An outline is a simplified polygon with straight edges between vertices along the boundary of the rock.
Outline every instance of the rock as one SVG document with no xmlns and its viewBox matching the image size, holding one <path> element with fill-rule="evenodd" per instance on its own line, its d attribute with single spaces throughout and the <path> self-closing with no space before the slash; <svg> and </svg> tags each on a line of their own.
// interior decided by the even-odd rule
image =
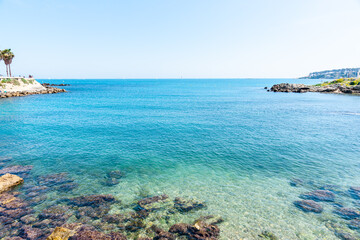
<svg viewBox="0 0 360 240">
<path fill-rule="evenodd" d="M 113 223 L 117 224 L 127 221 L 125 220 L 129 220 L 122 214 L 113 214 L 111 215 L 105 215 L 102 219 L 102 221 L 109 223 Z"/>
<path fill-rule="evenodd" d="M 43 236 L 43 231 L 41 229 L 30 227 L 32 226 L 27 225 L 23 227 L 21 237 L 23 237 L 29 240 L 34 240 L 38 239 Z"/>
<path fill-rule="evenodd" d="M 64 192 L 68 192 L 73 190 L 78 187 L 78 184 L 73 182 L 69 182 L 71 183 L 66 183 L 59 186 L 55 188 L 57 191 Z"/>
<path fill-rule="evenodd" d="M 300 195 L 301 198 L 310 200 L 319 201 L 323 201 L 334 202 L 335 200 L 335 195 L 333 192 L 326 190 L 317 190 L 310 192 Z"/>
<path fill-rule="evenodd" d="M 111 240 L 127 240 L 127 238 L 125 236 L 118 232 L 112 232 L 108 235 L 110 235 Z"/>
<path fill-rule="evenodd" d="M 172 233 L 164 231 L 164 230 L 160 228 L 155 225 L 152 225 L 151 228 L 156 234 L 156 236 L 152 239 L 155 240 L 175 240 L 175 236 Z"/>
<path fill-rule="evenodd" d="M 111 237 L 105 234 L 95 230 L 90 230 L 84 229 L 86 230 L 79 230 L 74 236 L 70 237 L 70 240 L 112 240 Z"/>
<path fill-rule="evenodd" d="M 194 200 L 187 200 L 177 197 L 174 202 L 174 206 L 178 211 L 183 212 L 187 212 L 193 210 L 201 209 L 201 208 L 205 207 L 205 204 L 202 202 Z"/>
<path fill-rule="evenodd" d="M 106 203 L 110 203 L 115 202 L 115 198 L 111 195 L 90 195 L 86 196 L 82 196 L 74 198 L 69 199 L 69 203 L 70 205 L 81 206 L 91 206 L 96 207 Z"/>
<path fill-rule="evenodd" d="M 113 186 L 119 184 L 119 180 L 115 178 L 106 178 L 102 183 L 103 185 L 108 186 Z"/>
<path fill-rule="evenodd" d="M 295 200 L 294 205 L 299 208 L 305 212 L 310 212 L 321 213 L 323 211 L 323 207 L 319 204 L 312 200 L 303 200 L 299 201 L 296 201 Z"/>
<path fill-rule="evenodd" d="M 77 218 L 81 218 L 83 216 L 87 216 L 96 219 L 102 218 L 104 216 L 110 211 L 110 207 L 107 205 L 101 205 L 99 206 L 94 208 L 89 206 L 81 207 L 78 208 L 76 214 Z"/>
<path fill-rule="evenodd" d="M 111 171 L 107 173 L 107 177 L 109 178 L 113 178 L 118 179 L 125 177 L 125 175 L 122 171 L 118 170 L 113 170 L 115 171 Z"/>
<path fill-rule="evenodd" d="M 75 233 L 74 231 L 66 228 L 60 227 L 56 227 L 52 234 L 48 237 L 47 236 L 47 240 L 68 240 L 69 238 L 70 237 L 74 235 Z"/>
<path fill-rule="evenodd" d="M 27 215 L 20 218 L 20 221 L 27 225 L 31 224 L 37 221 L 37 217 L 33 214 L 29 214 L 31 215 Z"/>
<path fill-rule="evenodd" d="M 348 228 L 355 229 L 360 229 L 360 219 L 354 219 L 350 221 L 348 225 L 350 227 Z"/>
<path fill-rule="evenodd" d="M 68 178 L 68 173 L 64 172 L 63 173 L 59 173 L 42 176 L 40 176 L 37 178 L 38 182 L 40 185 L 44 185 L 50 187 L 56 185 L 64 184 L 66 183 L 73 182 L 73 180 Z"/>
<path fill-rule="evenodd" d="M 0 179 L 0 193 L 7 191 L 23 183 L 24 181 L 23 179 L 17 176 L 12 174 L 6 173 L 6 174 L 1 176 Z"/>
<path fill-rule="evenodd" d="M 202 216 L 193 223 L 195 223 L 199 221 L 201 221 L 209 225 L 216 225 L 221 223 L 225 221 L 224 220 L 221 216 L 217 216 L 209 215 L 207 216 Z"/>
<path fill-rule="evenodd" d="M 40 220 L 46 219 L 59 220 L 64 220 L 68 219 L 71 215 L 71 213 L 69 207 L 60 205 L 55 205 L 57 206 L 54 206 L 44 209 L 38 216 Z"/>
<path fill-rule="evenodd" d="M 34 166 L 28 165 L 29 166 L 14 165 L 16 166 L 7 167 L 0 170 L 0 175 L 8 173 L 12 174 L 16 174 L 27 173 L 31 171 L 33 167 Z"/>
<path fill-rule="evenodd" d="M 351 196 L 355 199 L 360 199 L 360 187 L 350 187 L 349 192 Z"/>
<path fill-rule="evenodd" d="M 262 232 L 259 236 L 261 238 L 267 239 L 270 240 L 278 240 L 278 238 L 272 233 L 268 231 L 266 231 Z"/>
<path fill-rule="evenodd" d="M 360 212 L 357 210 L 349 208 L 339 208 L 334 211 L 334 213 L 338 214 L 340 216 L 345 219 L 354 219 L 360 217 Z"/>
<path fill-rule="evenodd" d="M 182 223 L 173 225 L 169 230 L 169 232 L 181 235 L 185 235 L 186 236 L 190 239 L 199 240 L 213 240 L 218 239 L 220 233 L 220 229 L 215 225 L 209 225 L 201 221 L 197 221 L 192 227 L 191 225 Z"/>
<path fill-rule="evenodd" d="M 321 187 L 320 186 L 320 190 L 325 190 L 330 191 L 334 193 L 341 193 L 342 191 L 341 192 L 341 187 L 337 185 L 325 185 Z"/>
<path fill-rule="evenodd" d="M 301 186 L 305 185 L 304 184 L 304 181 L 300 179 L 294 178 L 290 180 L 290 186 L 296 187 Z"/>
<path fill-rule="evenodd" d="M 8 209 L 1 211 L 0 210 L 0 215 L 3 216 L 15 219 L 19 219 L 24 216 L 32 213 L 33 211 L 32 209 L 28 208 L 19 208 L 17 209 Z"/>
<path fill-rule="evenodd" d="M 164 194 L 162 195 L 151 197 L 146 198 L 139 201 L 138 200 L 138 204 L 141 208 L 146 209 L 151 209 L 151 206 L 148 206 L 154 204 L 152 203 L 162 202 L 169 198 L 168 197 L 166 194 Z"/>
</svg>

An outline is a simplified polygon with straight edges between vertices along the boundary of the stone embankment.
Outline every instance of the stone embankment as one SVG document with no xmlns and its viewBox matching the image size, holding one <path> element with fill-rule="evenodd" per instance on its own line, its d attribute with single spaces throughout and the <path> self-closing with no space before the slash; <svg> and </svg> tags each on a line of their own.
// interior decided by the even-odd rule
<svg viewBox="0 0 360 240">
<path fill-rule="evenodd" d="M 282 84 L 277 84 L 272 86 L 270 90 L 273 92 L 294 92 L 298 93 L 313 92 L 332 93 L 347 94 L 360 94 L 360 85 L 350 86 L 343 85 L 341 84 L 334 84 L 326 86 L 318 86 L 310 85 L 298 84 L 280 83 Z"/>
<path fill-rule="evenodd" d="M 26 91 L 12 92 L 0 93 L 0 98 L 16 97 L 20 97 L 29 95 L 42 94 L 53 94 L 57 93 L 66 92 L 66 90 L 64 89 L 55 88 L 51 87 L 48 87 L 44 89 L 46 90 L 32 91 Z"/>
</svg>

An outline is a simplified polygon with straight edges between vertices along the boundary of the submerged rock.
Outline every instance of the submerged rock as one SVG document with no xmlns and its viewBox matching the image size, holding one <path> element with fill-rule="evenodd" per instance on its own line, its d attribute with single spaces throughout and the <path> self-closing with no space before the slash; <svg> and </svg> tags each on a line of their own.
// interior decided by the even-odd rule
<svg viewBox="0 0 360 240">
<path fill-rule="evenodd" d="M 259 236 L 261 238 L 271 240 L 278 240 L 278 238 L 273 233 L 268 231 L 266 231 L 262 232 Z"/>
<path fill-rule="evenodd" d="M 55 188 L 57 191 L 64 192 L 68 192 L 73 190 L 78 187 L 78 184 L 73 182 L 68 182 L 70 183 L 66 183 L 59 186 Z"/>
<path fill-rule="evenodd" d="M 81 206 L 95 206 L 93 207 L 99 206 L 106 203 L 112 203 L 116 201 L 114 197 L 112 195 L 108 194 L 109 195 L 92 195 L 82 196 L 74 198 L 72 198 L 68 200 L 70 205 Z"/>
<path fill-rule="evenodd" d="M 217 216 L 210 215 L 206 216 L 202 216 L 198 219 L 195 222 L 195 223 L 199 221 L 201 221 L 209 225 L 216 225 L 221 223 L 225 221 L 224 220 L 221 216 Z"/>
<path fill-rule="evenodd" d="M 107 177 L 109 178 L 113 178 L 118 179 L 125 177 L 125 173 L 121 172 L 123 171 L 117 170 L 113 170 L 115 171 L 111 171 L 107 173 Z"/>
<path fill-rule="evenodd" d="M 0 193 L 7 191 L 19 185 L 25 181 L 21 178 L 17 176 L 12 174 L 6 173 L 6 174 L 1 176 L 0 179 Z"/>
<path fill-rule="evenodd" d="M 16 166 L 7 167 L 0 170 L 0 175 L 8 173 L 13 174 L 18 174 L 27 173 L 31 171 L 33 167 L 34 166 L 28 165 L 29 166 L 14 165 Z"/>
<path fill-rule="evenodd" d="M 197 221 L 192 227 L 191 225 L 182 223 L 173 225 L 169 230 L 169 232 L 180 235 L 184 235 L 190 239 L 197 240 L 213 240 L 218 239 L 220 233 L 220 229 L 215 225 L 209 225 L 201 221 Z"/>
<path fill-rule="evenodd" d="M 152 197 L 145 198 L 139 201 L 138 202 L 138 207 L 136 207 L 137 212 L 138 211 L 143 210 L 150 211 L 154 211 L 159 209 L 165 207 L 164 204 L 165 202 L 169 202 L 168 198 L 169 197 L 165 194 L 161 195 Z"/>
<path fill-rule="evenodd" d="M 44 236 L 44 231 L 38 228 L 34 228 L 31 226 L 27 225 L 23 227 L 21 233 L 21 237 L 23 237 L 29 240 L 34 240 L 39 239 Z"/>
<path fill-rule="evenodd" d="M 348 225 L 350 227 L 348 228 L 355 229 L 360 229 L 360 219 L 354 219 L 350 221 Z"/>
<path fill-rule="evenodd" d="M 64 184 L 67 183 L 75 181 L 73 180 L 68 177 L 68 173 L 64 172 L 63 173 L 59 173 L 42 176 L 40 176 L 37 178 L 38 182 L 40 185 L 44 185 L 50 187 L 56 185 Z"/>
<path fill-rule="evenodd" d="M 102 183 L 103 185 L 108 186 L 112 186 L 116 185 L 120 183 L 118 179 L 116 178 L 106 178 Z"/>
<path fill-rule="evenodd" d="M 206 206 L 205 205 L 203 202 L 202 202 L 195 200 L 187 200 L 177 197 L 174 202 L 174 206 L 178 211 L 183 212 L 187 212 L 193 210 L 200 209 Z"/>
<path fill-rule="evenodd" d="M 294 204 L 297 207 L 306 212 L 310 212 L 321 213 L 323 211 L 323 207 L 319 204 L 312 200 L 301 200 L 299 201 L 295 201 Z"/>
<path fill-rule="evenodd" d="M 61 205 L 57 205 L 43 210 L 38 216 L 40 220 L 46 219 L 59 220 L 67 220 L 71 215 L 72 214 L 69 208 L 69 207 Z"/>
<path fill-rule="evenodd" d="M 349 192 L 351 196 L 355 199 L 360 199 L 360 187 L 350 187 Z"/>
<path fill-rule="evenodd" d="M 110 207 L 107 205 L 99 205 L 101 206 L 94 207 L 94 208 L 90 206 L 79 207 L 77 210 L 76 214 L 77 218 L 82 218 L 80 217 L 86 216 L 91 218 L 98 219 L 103 217 L 110 211 Z"/>
<path fill-rule="evenodd" d="M 320 190 L 325 190 L 330 191 L 334 193 L 341 193 L 342 191 L 340 186 L 338 185 L 325 185 L 321 187 L 320 186 Z"/>
<path fill-rule="evenodd" d="M 310 192 L 300 195 L 301 198 L 310 200 L 319 201 L 323 201 L 334 202 L 335 200 L 335 195 L 333 192 L 326 190 L 317 190 Z"/>
<path fill-rule="evenodd" d="M 304 181 L 300 179 L 296 178 L 292 178 L 290 181 L 290 186 L 296 187 L 305 185 L 304 184 Z"/>
<path fill-rule="evenodd" d="M 339 208 L 334 211 L 334 213 L 338 214 L 340 216 L 345 219 L 354 219 L 360 217 L 360 211 L 356 210 L 357 209 L 347 208 Z"/>
</svg>

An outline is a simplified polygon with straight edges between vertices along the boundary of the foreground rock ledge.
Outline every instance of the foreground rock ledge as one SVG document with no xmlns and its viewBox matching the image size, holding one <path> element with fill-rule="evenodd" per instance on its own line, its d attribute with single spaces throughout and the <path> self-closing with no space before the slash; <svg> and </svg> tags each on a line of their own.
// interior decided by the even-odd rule
<svg viewBox="0 0 360 240">
<path fill-rule="evenodd" d="M 20 97 L 29 95 L 44 94 L 53 94 L 57 93 L 68 92 L 64 89 L 55 88 L 51 87 L 47 87 L 45 90 L 33 91 L 26 91 L 14 92 L 0 93 L 0 98 L 16 97 Z"/>
<path fill-rule="evenodd" d="M 16 186 L 22 184 L 24 180 L 21 178 L 15 175 L 7 173 L 7 174 L 1 176 L 0 179 L 0 193 L 7 191 Z"/>
<path fill-rule="evenodd" d="M 277 84 L 272 86 L 270 90 L 273 92 L 294 92 L 298 93 L 313 92 L 334 93 L 347 94 L 360 94 L 360 85 L 350 86 L 346 86 L 339 84 L 334 84 L 327 86 L 317 86 L 301 84 L 297 84 L 281 83 L 282 84 Z"/>
</svg>

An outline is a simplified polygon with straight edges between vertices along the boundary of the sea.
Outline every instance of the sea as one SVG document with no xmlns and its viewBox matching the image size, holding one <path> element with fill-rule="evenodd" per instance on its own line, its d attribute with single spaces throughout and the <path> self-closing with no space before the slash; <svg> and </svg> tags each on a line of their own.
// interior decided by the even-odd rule
<svg viewBox="0 0 360 240">
<path fill-rule="evenodd" d="M 12 157 L 11 165 L 33 165 L 31 176 L 35 177 L 65 172 L 79 185 L 70 192 L 49 191 L 47 200 L 35 207 L 39 211 L 56 203 L 60 199 L 93 194 L 111 194 L 121 201 L 121 205 L 112 209 L 112 213 L 134 212 L 134 205 L 140 198 L 167 194 L 170 200 L 179 197 L 201 202 L 206 206 L 201 208 L 151 219 L 151 223 L 167 230 L 175 223 L 192 223 L 201 217 L 210 215 L 221 217 L 224 221 L 218 224 L 221 239 L 264 239 L 264 234 L 270 233 L 278 239 L 294 240 L 329 239 L 345 239 L 344 234 L 359 240 L 360 232 L 349 227 L 350 221 L 335 213 L 339 206 L 359 210 L 360 202 L 349 193 L 350 187 L 360 187 L 360 96 L 317 93 L 277 93 L 266 91 L 274 84 L 284 82 L 314 84 L 322 80 L 276 79 L 49 79 L 37 80 L 42 83 L 71 84 L 64 87 L 68 93 L 37 95 L 0 99 L 0 157 Z M 335 202 L 318 202 L 324 209 L 322 213 L 304 212 L 293 204 L 304 194 L 319 189 L 334 189 Z M 115 184 L 106 184 L 107 173 L 118 169 L 125 175 Z"/>
</svg>

